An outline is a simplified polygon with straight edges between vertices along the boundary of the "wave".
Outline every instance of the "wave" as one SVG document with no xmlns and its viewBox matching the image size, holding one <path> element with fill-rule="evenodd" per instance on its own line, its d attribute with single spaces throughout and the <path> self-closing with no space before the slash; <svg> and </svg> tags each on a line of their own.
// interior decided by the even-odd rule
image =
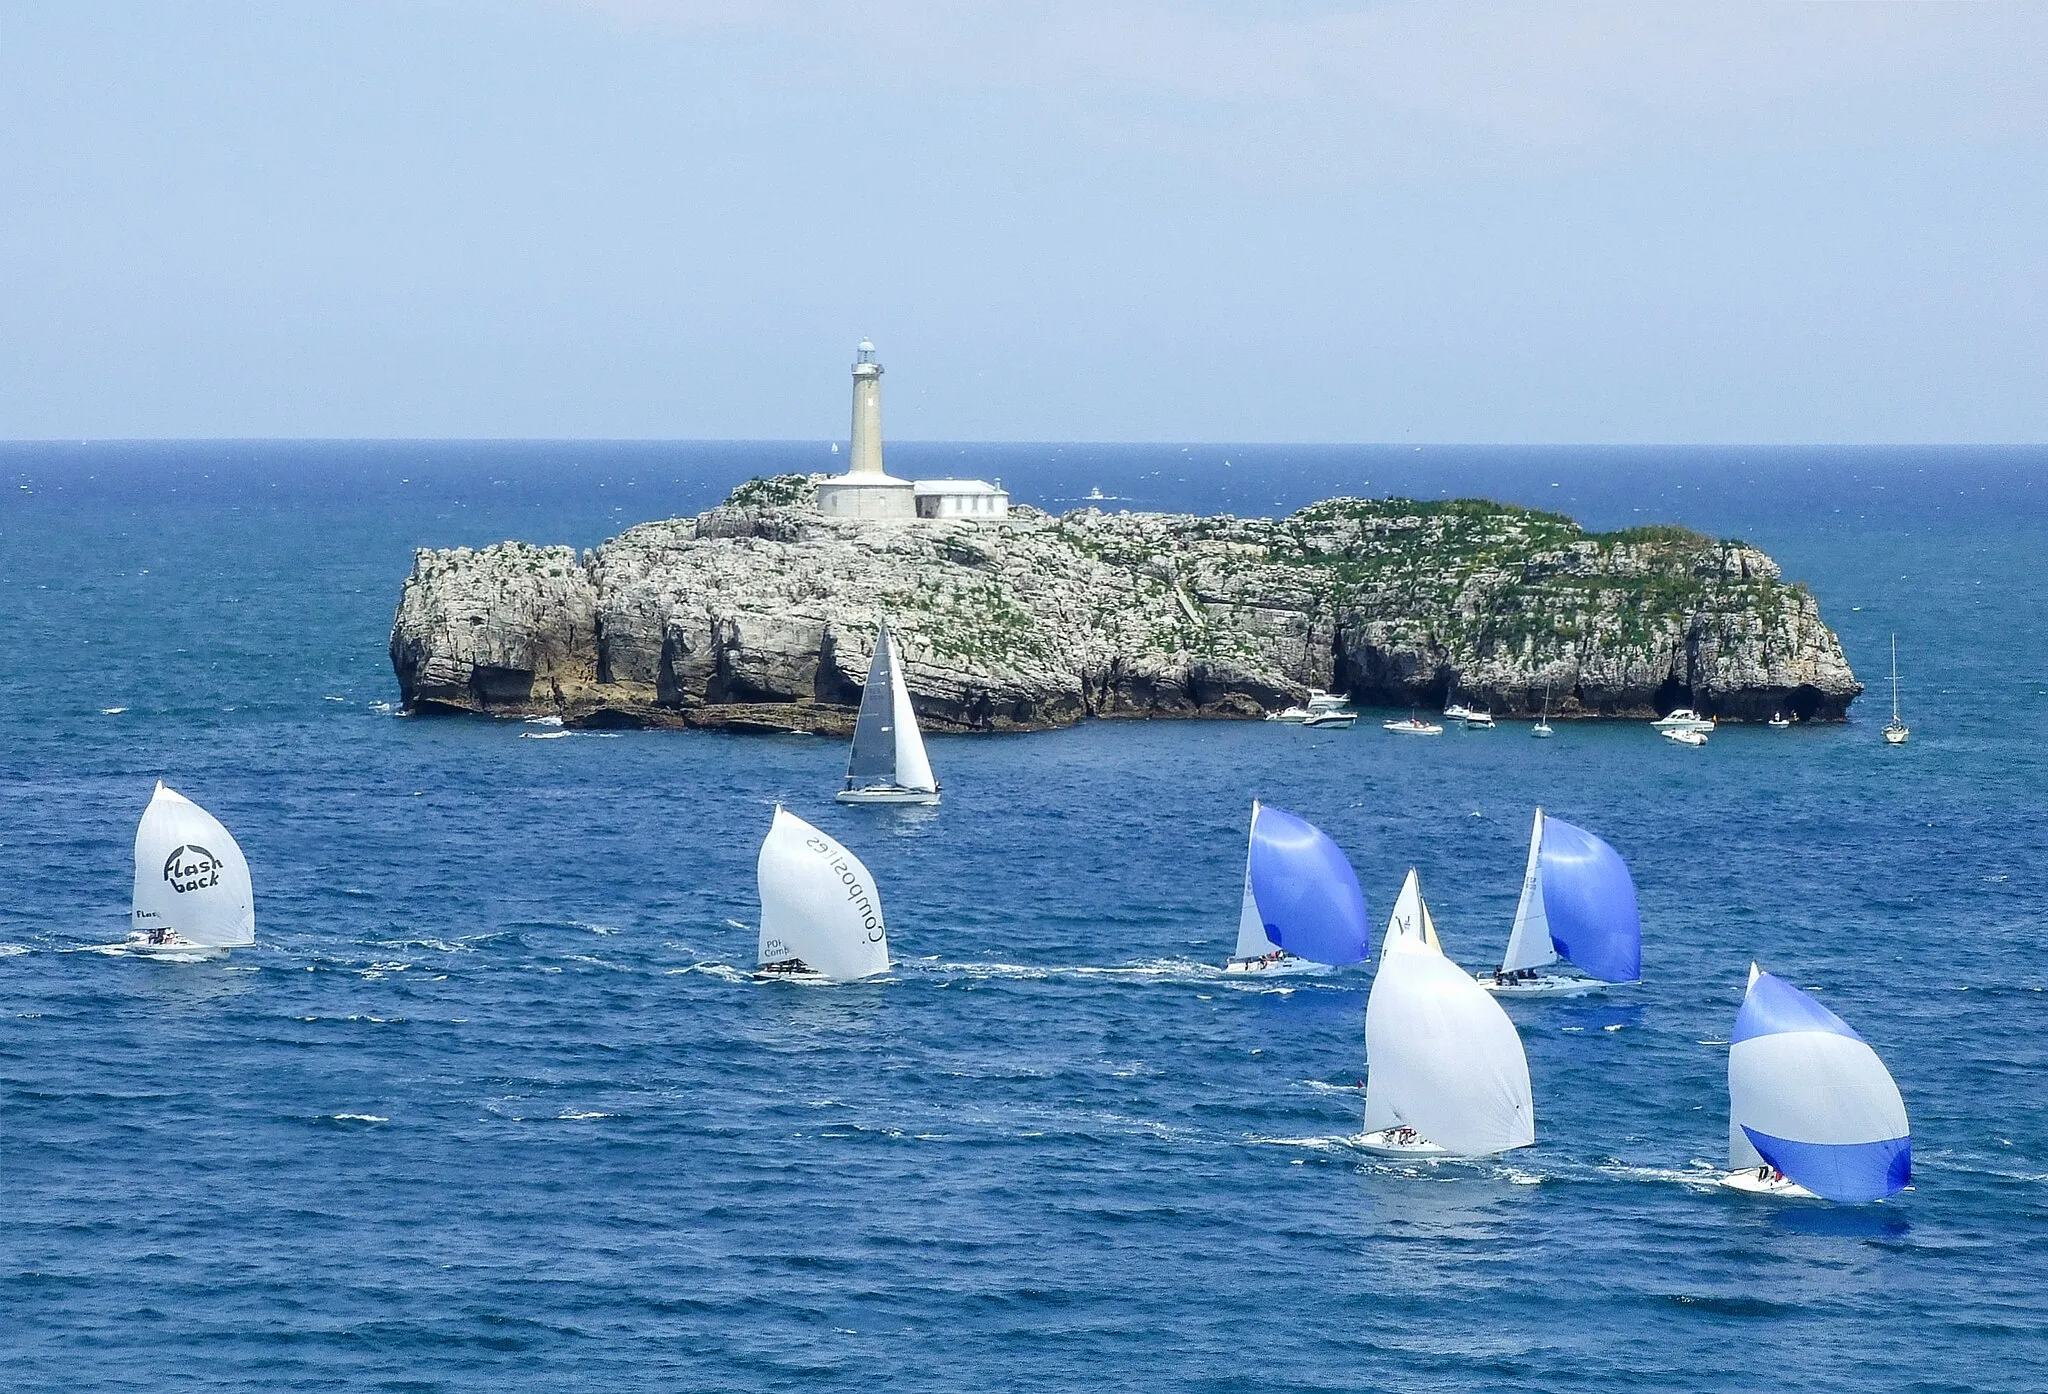
<svg viewBox="0 0 2048 1394">
<path fill-rule="evenodd" d="M 0 943 L 0 958 L 4 958 L 22 955 L 33 952 L 29 946 L 11 943 Z"/>
<path fill-rule="evenodd" d="M 100 709 L 102 715 L 117 715 L 126 713 L 130 710 L 127 706 L 115 706 Z"/>
<path fill-rule="evenodd" d="M 548 731 L 524 731 L 519 733 L 521 739 L 542 740 L 565 739 L 576 733 L 562 730 L 550 730 Z"/>
</svg>

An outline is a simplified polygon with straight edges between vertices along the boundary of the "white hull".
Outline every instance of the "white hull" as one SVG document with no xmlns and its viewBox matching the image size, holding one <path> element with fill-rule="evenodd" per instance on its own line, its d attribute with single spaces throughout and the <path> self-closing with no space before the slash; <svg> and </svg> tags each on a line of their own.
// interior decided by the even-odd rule
<svg viewBox="0 0 2048 1394">
<path fill-rule="evenodd" d="M 1464 724 L 1467 730 L 1491 730 L 1496 728 L 1496 723 L 1490 714 L 1485 713 L 1471 712 L 1464 719 Z"/>
<path fill-rule="evenodd" d="M 119 944 L 105 946 L 97 951 L 104 953 L 141 957 L 170 962 L 190 962 L 226 958 L 229 952 L 228 948 L 197 945 L 181 941 L 165 943 L 151 943 L 142 935 L 136 934 Z"/>
<path fill-rule="evenodd" d="M 1419 736 L 1440 736 L 1444 729 L 1441 725 L 1416 721 L 1390 721 L 1383 724 L 1383 728 L 1390 733 Z"/>
<path fill-rule="evenodd" d="M 1382 1156 L 1416 1159 L 1451 1156 L 1443 1147 L 1423 1139 L 1410 1128 L 1390 1128 L 1376 1132 L 1362 1134 L 1354 1140 L 1354 1144 L 1364 1150 Z"/>
<path fill-rule="evenodd" d="M 941 801 L 937 791 L 907 789 L 890 786 L 874 786 L 868 788 L 843 790 L 834 795 L 838 802 L 850 804 L 889 804 L 936 805 Z"/>
<path fill-rule="evenodd" d="M 1709 738 L 1705 731 L 1693 728 L 1674 728 L 1661 730 L 1660 734 L 1667 740 L 1694 748 L 1705 747 Z"/>
<path fill-rule="evenodd" d="M 1356 715 L 1347 713 L 1320 713 L 1308 717 L 1299 724 L 1310 728 L 1325 727 L 1350 728 L 1355 724 Z"/>
<path fill-rule="evenodd" d="M 1748 1168 L 1725 1175 L 1719 1182 L 1722 1186 L 1742 1193 L 1788 1199 L 1817 1199 L 1813 1192 L 1784 1176 L 1774 1176 L 1765 1168 Z"/>
<path fill-rule="evenodd" d="M 1544 974 L 1532 979 L 1513 981 L 1497 980 L 1492 973 L 1475 974 L 1475 979 L 1483 989 L 1498 996 L 1577 996 L 1602 989 L 1611 985 L 1599 980 L 1575 975 Z"/>
<path fill-rule="evenodd" d="M 1292 707 L 1281 711 L 1267 714 L 1264 719 L 1269 722 L 1277 722 L 1291 724 L 1301 724 L 1306 722 L 1311 715 L 1306 709 L 1298 707 Z"/>
<path fill-rule="evenodd" d="M 1886 742 L 1895 745 L 1901 745 L 1907 742 L 1909 735 L 1909 728 L 1902 725 L 1890 725 L 1883 729 L 1883 735 Z"/>
<path fill-rule="evenodd" d="M 1239 959 L 1233 958 L 1227 962 L 1223 971 L 1227 974 L 1270 976 L 1282 976 L 1308 974 L 1332 971 L 1330 966 L 1289 955 L 1278 959 L 1262 958 Z"/>
<path fill-rule="evenodd" d="M 1540 722 L 1532 728 L 1532 736 L 1538 738 L 1551 738 L 1554 734 L 1553 728 L 1546 722 Z"/>
</svg>

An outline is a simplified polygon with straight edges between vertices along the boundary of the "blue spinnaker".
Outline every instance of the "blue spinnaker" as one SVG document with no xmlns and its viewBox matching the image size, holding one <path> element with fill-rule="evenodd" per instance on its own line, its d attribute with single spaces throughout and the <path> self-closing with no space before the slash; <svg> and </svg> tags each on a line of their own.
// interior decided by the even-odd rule
<svg viewBox="0 0 2048 1394">
<path fill-rule="evenodd" d="M 1543 906 L 1551 938 L 1558 954 L 1594 977 L 1610 982 L 1633 982 L 1641 977 L 1641 934 L 1635 886 L 1624 860 L 1606 841 L 1571 824 L 1545 816 L 1539 858 Z"/>
<path fill-rule="evenodd" d="M 1249 858 L 1251 889 L 1258 913 L 1269 940 L 1294 956 L 1317 963 L 1339 965 L 1362 961 L 1369 953 L 1368 909 L 1355 872 L 1341 850 L 1316 827 L 1284 809 L 1261 804 L 1251 830 Z"/>
</svg>

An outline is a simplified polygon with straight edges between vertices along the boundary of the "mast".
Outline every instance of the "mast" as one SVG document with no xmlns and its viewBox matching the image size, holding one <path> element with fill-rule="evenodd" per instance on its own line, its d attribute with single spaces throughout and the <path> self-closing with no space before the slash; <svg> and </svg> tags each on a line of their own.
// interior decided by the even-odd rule
<svg viewBox="0 0 2048 1394">
<path fill-rule="evenodd" d="M 1898 695 L 1899 685 L 1896 651 L 1896 634 L 1892 633 L 1891 640 L 1893 705 L 1892 720 L 1894 725 L 1900 724 L 1899 700 Z"/>
</svg>

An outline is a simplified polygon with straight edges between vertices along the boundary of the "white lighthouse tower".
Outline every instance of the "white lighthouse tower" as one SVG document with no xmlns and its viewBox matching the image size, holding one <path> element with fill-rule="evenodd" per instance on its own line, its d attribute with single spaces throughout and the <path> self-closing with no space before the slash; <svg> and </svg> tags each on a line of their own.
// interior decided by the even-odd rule
<svg viewBox="0 0 2048 1394">
<path fill-rule="evenodd" d="M 850 464 L 847 473 L 821 482 L 817 489 L 817 506 L 826 516 L 880 520 L 912 520 L 918 516 L 916 493 L 912 481 L 895 478 L 884 472 L 880 412 L 880 378 L 883 370 L 871 340 L 861 340 L 852 369 L 853 383 Z"/>
</svg>

